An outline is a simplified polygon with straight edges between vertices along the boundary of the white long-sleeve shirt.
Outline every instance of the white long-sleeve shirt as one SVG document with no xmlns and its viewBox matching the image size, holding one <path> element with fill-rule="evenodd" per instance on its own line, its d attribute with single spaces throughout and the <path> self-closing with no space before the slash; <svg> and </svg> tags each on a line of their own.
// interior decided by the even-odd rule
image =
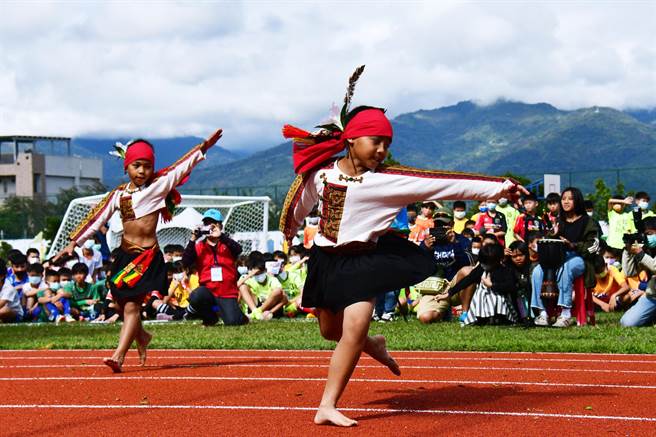
<svg viewBox="0 0 656 437">
<path fill-rule="evenodd" d="M 335 159 L 322 168 L 304 175 L 299 175 L 290 188 L 281 216 L 281 230 L 289 240 L 293 237 L 305 218 L 317 203 L 320 217 L 319 230 L 313 242 L 322 247 L 343 245 L 356 242 L 376 242 L 380 236 L 386 233 L 400 209 L 413 202 L 437 200 L 483 200 L 497 198 L 506 189 L 512 187 L 514 183 L 503 178 L 467 173 L 425 170 L 402 166 L 381 166 L 374 171 L 368 171 L 359 177 L 351 177 L 340 171 Z"/>
<path fill-rule="evenodd" d="M 111 191 L 95 206 L 78 226 L 70 235 L 70 239 L 81 245 L 98 231 L 102 225 L 110 219 L 115 210 L 119 210 L 123 221 L 135 220 L 166 207 L 165 200 L 170 191 L 174 189 L 181 180 L 190 173 L 194 166 L 204 159 L 205 155 L 201 149 L 201 145 L 197 145 L 166 169 L 163 175 L 156 178 L 148 185 L 142 189 L 131 194 L 126 191 L 127 184 L 123 184 Z"/>
</svg>

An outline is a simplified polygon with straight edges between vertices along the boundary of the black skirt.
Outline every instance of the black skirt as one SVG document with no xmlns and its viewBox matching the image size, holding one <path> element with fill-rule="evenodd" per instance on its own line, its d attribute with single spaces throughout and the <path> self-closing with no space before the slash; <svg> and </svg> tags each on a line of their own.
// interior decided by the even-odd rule
<svg viewBox="0 0 656 437">
<path fill-rule="evenodd" d="M 415 244 L 393 234 L 387 234 L 379 238 L 375 248 L 368 252 L 352 255 L 333 253 L 314 244 L 308 263 L 308 274 L 303 291 L 302 305 L 309 308 L 313 307 L 331 310 L 335 313 L 354 303 L 370 300 L 379 294 L 415 285 L 435 273 L 436 265 L 430 253 L 420 248 Z"/>
<path fill-rule="evenodd" d="M 157 249 L 154 257 L 147 270 L 134 287 L 124 287 L 119 289 L 110 280 L 110 286 L 113 297 L 118 301 L 136 301 L 140 300 L 153 291 L 158 291 L 164 295 L 168 293 L 167 283 L 166 266 L 161 250 Z M 139 255 L 139 253 L 129 252 L 120 247 L 113 251 L 114 261 L 111 268 L 111 278 Z"/>
</svg>

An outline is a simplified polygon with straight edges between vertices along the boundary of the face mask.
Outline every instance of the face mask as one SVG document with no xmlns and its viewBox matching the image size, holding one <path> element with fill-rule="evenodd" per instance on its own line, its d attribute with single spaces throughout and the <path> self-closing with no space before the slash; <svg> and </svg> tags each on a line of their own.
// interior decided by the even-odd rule
<svg viewBox="0 0 656 437">
<path fill-rule="evenodd" d="M 497 204 L 495 203 L 488 203 L 487 206 L 488 210 L 491 211 L 495 211 L 497 206 Z"/>
<path fill-rule="evenodd" d="M 607 258 L 606 260 L 605 258 L 606 265 L 614 265 L 616 261 L 616 259 L 614 258 Z"/>
<path fill-rule="evenodd" d="M 466 216 L 466 212 L 464 211 L 455 211 L 454 213 L 454 217 L 458 219 L 462 219 Z"/>
<path fill-rule="evenodd" d="M 647 210 L 649 206 L 649 202 L 645 201 L 641 201 L 638 203 L 638 207 L 642 210 Z"/>
<path fill-rule="evenodd" d="M 483 206 L 479 206 L 479 210 L 482 214 L 483 213 L 487 212 L 487 205 Z"/>
<path fill-rule="evenodd" d="M 472 248 L 471 251 L 473 255 L 478 255 L 480 251 L 480 248 Z"/>
<path fill-rule="evenodd" d="M 28 276 L 28 280 L 30 284 L 34 285 L 38 285 L 41 281 L 41 277 L 39 276 Z"/>
<path fill-rule="evenodd" d="M 94 244 L 93 246 L 93 250 L 97 252 L 99 252 L 101 249 L 101 244 Z"/>
<path fill-rule="evenodd" d="M 93 248 L 95 243 L 94 242 L 93 240 L 88 240 L 83 244 L 83 248 L 90 249 L 92 249 Z"/>
<path fill-rule="evenodd" d="M 245 266 L 239 266 L 238 265 L 237 270 L 240 275 L 246 275 L 248 272 L 248 268 Z"/>
<path fill-rule="evenodd" d="M 277 261 L 269 261 L 265 263 L 265 267 L 267 272 L 268 273 L 275 276 L 276 275 L 280 272 L 281 268 L 281 263 Z"/>
<path fill-rule="evenodd" d="M 183 280 L 184 278 L 184 273 L 174 273 L 173 275 L 173 279 L 179 282 Z"/>
<path fill-rule="evenodd" d="M 39 262 L 40 261 L 39 257 L 32 257 L 28 258 L 28 263 L 30 264 L 34 264 Z"/>
<path fill-rule="evenodd" d="M 58 282 L 53 282 L 49 284 L 50 289 L 53 291 L 59 290 L 61 287 L 60 283 Z"/>
<path fill-rule="evenodd" d="M 61 287 L 65 287 L 66 285 L 70 284 L 71 281 L 69 280 L 61 280 L 60 283 Z"/>
<path fill-rule="evenodd" d="M 284 271 L 282 271 L 278 276 L 281 280 L 285 281 L 286 280 L 288 276 L 288 272 Z"/>
<path fill-rule="evenodd" d="M 254 277 L 257 282 L 261 284 L 263 284 L 265 281 L 266 283 L 267 275 L 266 273 L 262 273 L 260 274 L 254 276 Z"/>
<path fill-rule="evenodd" d="M 507 206 L 508 202 L 508 199 L 504 198 L 500 198 L 498 202 L 499 204 L 499 206 L 503 207 Z"/>
<path fill-rule="evenodd" d="M 311 225 L 317 225 L 319 222 L 319 217 L 312 217 L 308 219 L 308 223 Z"/>
<path fill-rule="evenodd" d="M 655 248 L 656 246 L 656 234 L 652 235 L 647 235 L 647 246 L 650 248 Z"/>
<path fill-rule="evenodd" d="M 593 211 L 588 211 L 586 212 L 589 217 L 592 217 L 593 215 Z"/>
<path fill-rule="evenodd" d="M 182 259 L 182 257 L 178 257 L 174 256 L 173 258 L 172 256 L 172 262 L 174 262 L 181 261 Z"/>
<path fill-rule="evenodd" d="M 295 256 L 290 256 L 289 259 L 290 263 L 294 264 L 295 263 L 299 262 L 301 258 L 297 255 L 293 255 Z"/>
</svg>

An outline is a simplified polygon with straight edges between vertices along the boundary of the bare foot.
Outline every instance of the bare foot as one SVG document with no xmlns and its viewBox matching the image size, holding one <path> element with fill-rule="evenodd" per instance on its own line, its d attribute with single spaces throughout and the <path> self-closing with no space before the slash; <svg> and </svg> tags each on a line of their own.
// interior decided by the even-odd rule
<svg viewBox="0 0 656 437">
<path fill-rule="evenodd" d="M 364 351 L 369 354 L 373 358 L 390 369 L 391 372 L 397 376 L 401 376 L 401 372 L 398 364 L 391 356 L 388 351 L 386 347 L 386 340 L 384 336 L 380 335 L 370 337 L 372 345 L 371 350 Z"/>
<path fill-rule="evenodd" d="M 320 406 L 315 416 L 314 420 L 315 424 L 321 425 L 326 424 L 332 424 L 337 426 L 346 427 L 356 426 L 358 422 L 349 418 L 340 413 L 335 407 Z"/>
<path fill-rule="evenodd" d="M 120 360 L 112 358 L 105 358 L 104 360 L 103 358 L 103 363 L 112 369 L 113 373 L 121 373 L 122 371 L 122 360 Z"/>
<path fill-rule="evenodd" d="M 137 347 L 140 360 L 140 365 L 145 366 L 147 355 L 147 349 L 152 339 L 152 335 L 144 330 L 144 334 L 141 338 L 137 339 Z"/>
</svg>

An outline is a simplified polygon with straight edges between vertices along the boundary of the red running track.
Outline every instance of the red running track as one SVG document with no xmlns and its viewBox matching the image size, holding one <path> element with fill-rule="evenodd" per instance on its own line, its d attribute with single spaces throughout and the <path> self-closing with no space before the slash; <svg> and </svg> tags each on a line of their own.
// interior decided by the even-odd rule
<svg viewBox="0 0 656 437">
<path fill-rule="evenodd" d="M 114 375 L 100 361 L 109 351 L 66 350 L 58 351 L 0 351 L 1 436 L 50 435 L 184 435 L 340 435 L 366 432 L 368 436 L 387 435 L 487 435 L 502 433 L 517 435 L 655 435 L 656 425 L 656 356 L 644 355 L 441 352 L 394 352 L 404 374 L 399 379 L 367 356 L 361 360 L 339 406 L 348 415 L 360 421 L 356 430 L 312 425 L 314 411 L 320 399 L 331 351 L 175 350 L 152 350 L 146 368 L 137 367 L 136 354 L 130 352 L 123 374 Z"/>
</svg>

